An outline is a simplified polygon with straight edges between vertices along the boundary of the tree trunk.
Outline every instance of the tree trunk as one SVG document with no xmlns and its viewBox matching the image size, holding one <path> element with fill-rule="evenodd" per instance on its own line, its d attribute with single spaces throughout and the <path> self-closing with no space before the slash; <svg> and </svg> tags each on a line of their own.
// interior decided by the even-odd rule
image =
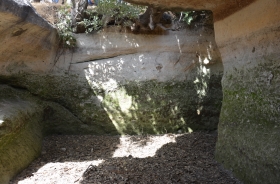
<svg viewBox="0 0 280 184">
<path fill-rule="evenodd" d="M 138 17 L 140 18 L 139 19 L 141 26 L 148 27 L 148 25 L 151 30 L 153 30 L 160 21 L 164 12 L 161 9 L 152 7 L 153 6 L 148 6 L 148 7 L 145 12 L 146 13 L 144 13 Z"/>
<path fill-rule="evenodd" d="M 78 32 L 77 23 L 78 22 L 82 21 L 84 18 L 84 12 L 87 8 L 88 4 L 88 0 L 79 0 L 78 4 L 77 2 L 76 4 L 75 0 L 71 0 L 71 5 L 72 3 L 71 10 L 71 14 L 72 26 L 73 32 Z"/>
<path fill-rule="evenodd" d="M 71 0 L 71 6 L 72 4 L 71 9 L 71 15 L 72 25 L 71 26 L 74 32 L 75 32 L 76 24 L 76 15 L 77 13 L 75 0 Z"/>
</svg>

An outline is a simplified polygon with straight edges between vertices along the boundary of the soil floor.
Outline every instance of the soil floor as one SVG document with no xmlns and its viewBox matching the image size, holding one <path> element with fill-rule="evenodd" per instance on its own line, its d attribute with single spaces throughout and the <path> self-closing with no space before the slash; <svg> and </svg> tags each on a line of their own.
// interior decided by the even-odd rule
<svg viewBox="0 0 280 184">
<path fill-rule="evenodd" d="M 69 136 L 63 135 L 55 135 L 44 138 L 43 147 L 41 156 L 9 183 L 30 184 L 73 184 L 78 183 L 82 184 L 99 183 L 109 184 L 118 183 L 123 184 L 127 183 L 136 184 L 167 184 L 180 183 L 184 184 L 193 183 L 202 184 L 206 183 L 221 184 L 242 184 L 233 175 L 214 160 L 214 153 L 217 136 L 216 132 L 207 133 L 203 132 L 194 132 L 196 133 L 182 134 L 148 135 L 142 136 L 113 136 L 73 135 Z"/>
</svg>

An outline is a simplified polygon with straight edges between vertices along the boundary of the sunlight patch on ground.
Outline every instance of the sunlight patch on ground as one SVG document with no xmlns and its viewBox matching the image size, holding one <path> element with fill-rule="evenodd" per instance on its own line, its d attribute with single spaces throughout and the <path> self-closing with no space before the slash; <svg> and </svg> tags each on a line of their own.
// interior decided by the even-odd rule
<svg viewBox="0 0 280 184">
<path fill-rule="evenodd" d="M 83 174 L 89 166 L 89 165 L 93 165 L 97 166 L 103 162 L 105 161 L 103 160 L 95 160 L 91 161 L 77 162 L 49 163 L 40 168 L 37 172 L 33 173 L 33 176 L 26 178 L 25 179 L 18 182 L 18 184 L 31 184 L 35 183 L 46 184 L 56 183 L 63 184 L 73 184 L 80 179 L 81 179 Z"/>
<path fill-rule="evenodd" d="M 134 157 L 139 158 L 153 157 L 160 148 L 166 144 L 171 143 L 175 143 L 176 141 L 176 137 L 180 136 L 179 135 L 167 134 L 163 135 L 158 135 L 141 138 L 134 136 L 122 136 L 120 139 L 120 144 L 118 145 L 118 149 L 114 152 L 113 157 L 127 157 L 130 155 Z"/>
</svg>

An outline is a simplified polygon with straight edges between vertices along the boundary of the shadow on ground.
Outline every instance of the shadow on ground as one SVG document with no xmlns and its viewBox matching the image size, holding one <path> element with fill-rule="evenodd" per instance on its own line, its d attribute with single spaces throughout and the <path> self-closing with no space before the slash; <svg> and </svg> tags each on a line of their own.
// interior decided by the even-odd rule
<svg viewBox="0 0 280 184">
<path fill-rule="evenodd" d="M 94 183 L 228 183 L 241 183 L 230 174 L 231 173 L 223 169 L 214 159 L 214 154 L 216 139 L 217 137 L 216 132 L 209 133 L 201 132 L 196 132 L 189 134 L 169 134 L 158 136 L 58 136 L 52 136 L 45 138 L 42 156 L 35 161 L 24 171 L 10 183 L 16 183 L 20 181 L 23 183 L 48 183 L 52 182 L 59 183 L 79 183 L 83 184 Z M 75 163 L 77 165 L 66 165 L 62 166 L 50 164 L 58 164 Z M 160 145 L 167 142 L 157 150 L 156 145 Z M 41 169 L 49 165 L 49 169 Z"/>
</svg>

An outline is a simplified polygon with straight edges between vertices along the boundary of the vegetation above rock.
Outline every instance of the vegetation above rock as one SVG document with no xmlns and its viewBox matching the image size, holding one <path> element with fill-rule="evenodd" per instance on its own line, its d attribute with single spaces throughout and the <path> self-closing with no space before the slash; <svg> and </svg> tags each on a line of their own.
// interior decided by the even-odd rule
<svg viewBox="0 0 280 184">
<path fill-rule="evenodd" d="M 128 29 L 134 33 L 140 33 L 144 31 L 152 32 L 156 32 L 168 30 L 179 30 L 186 27 L 187 25 L 191 26 L 192 23 L 196 21 L 201 21 L 201 19 L 209 19 L 209 12 L 203 11 L 198 12 L 194 11 L 179 12 L 179 13 L 163 10 L 159 8 L 150 6 L 149 7 L 130 4 L 123 2 L 117 2 L 114 0 L 101 0 L 96 7 L 92 7 L 88 8 L 88 4 L 86 0 L 83 0 L 76 4 L 73 2 L 71 7 L 68 5 L 64 5 L 59 9 L 56 23 L 55 24 L 58 30 L 61 41 L 62 47 L 67 48 L 72 48 L 76 46 L 76 41 L 72 34 L 73 33 L 89 33 L 98 31 L 108 26 L 119 26 L 122 28 Z"/>
</svg>

